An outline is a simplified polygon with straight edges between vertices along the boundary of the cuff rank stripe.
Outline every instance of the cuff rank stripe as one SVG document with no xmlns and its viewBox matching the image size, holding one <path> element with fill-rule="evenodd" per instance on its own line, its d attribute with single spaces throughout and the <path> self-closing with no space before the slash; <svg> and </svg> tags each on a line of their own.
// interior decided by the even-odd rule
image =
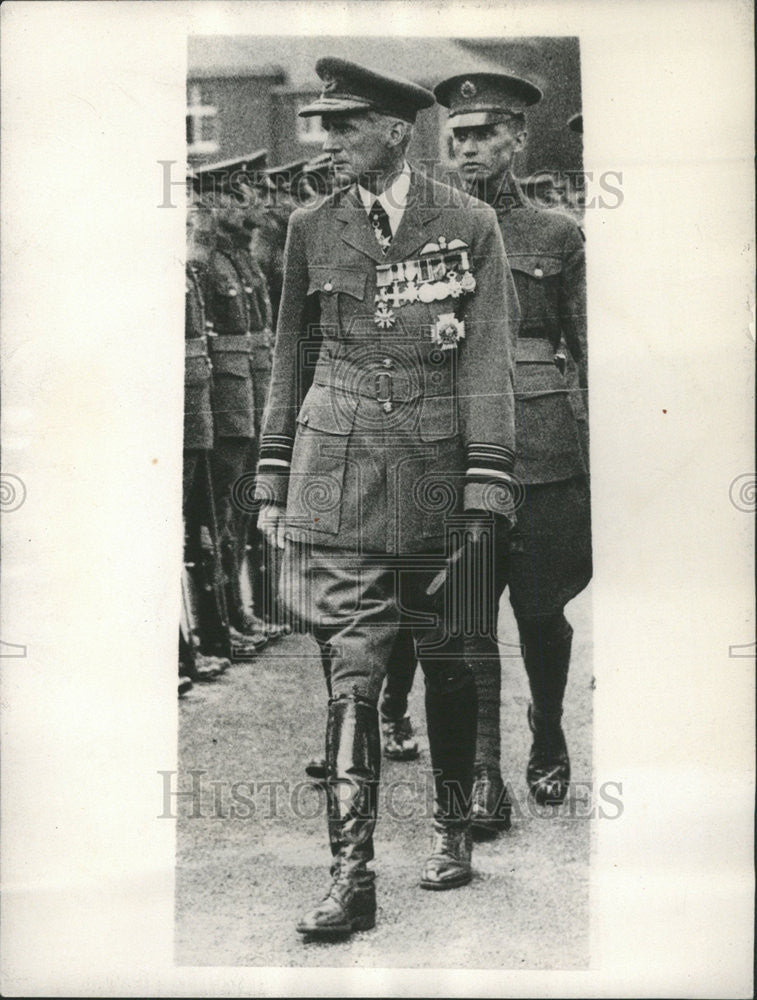
<svg viewBox="0 0 757 1000">
<path fill-rule="evenodd" d="M 258 465 L 258 471 L 263 472 L 280 472 L 290 468 L 293 445 L 293 437 L 287 435 L 265 434 L 262 440 Z"/>
<path fill-rule="evenodd" d="M 502 446 L 483 443 L 470 443 L 467 450 L 467 462 L 469 470 L 474 470 L 478 473 L 487 473 L 495 475 L 499 473 L 510 473 L 514 466 L 515 455 L 512 449 Z"/>
</svg>

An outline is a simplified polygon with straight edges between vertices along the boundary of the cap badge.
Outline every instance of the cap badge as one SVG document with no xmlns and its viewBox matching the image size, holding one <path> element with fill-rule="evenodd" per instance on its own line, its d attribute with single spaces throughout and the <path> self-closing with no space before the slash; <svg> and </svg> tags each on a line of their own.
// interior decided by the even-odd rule
<svg viewBox="0 0 757 1000">
<path fill-rule="evenodd" d="M 465 99 L 470 99 L 476 96 L 477 92 L 477 89 L 474 83 L 470 80 L 465 80 L 460 87 L 460 94 Z"/>
<path fill-rule="evenodd" d="M 326 73 L 321 76 L 321 78 L 323 85 L 323 93 L 329 93 L 334 92 L 337 88 L 338 83 L 337 78 L 330 73 Z"/>
</svg>

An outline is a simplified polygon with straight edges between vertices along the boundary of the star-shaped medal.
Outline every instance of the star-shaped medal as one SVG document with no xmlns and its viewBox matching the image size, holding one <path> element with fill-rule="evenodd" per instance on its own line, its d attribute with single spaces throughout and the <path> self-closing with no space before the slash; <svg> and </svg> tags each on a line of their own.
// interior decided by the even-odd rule
<svg viewBox="0 0 757 1000">
<path fill-rule="evenodd" d="M 374 319 L 377 325 L 381 329 L 389 329 L 395 324 L 396 320 L 395 314 L 386 302 L 379 302 L 374 313 Z"/>
</svg>

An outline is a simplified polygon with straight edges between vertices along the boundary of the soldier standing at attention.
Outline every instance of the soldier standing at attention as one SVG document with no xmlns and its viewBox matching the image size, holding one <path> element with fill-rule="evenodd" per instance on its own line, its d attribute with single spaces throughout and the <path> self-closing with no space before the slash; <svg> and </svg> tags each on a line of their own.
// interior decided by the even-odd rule
<svg viewBox="0 0 757 1000">
<path fill-rule="evenodd" d="M 270 307 L 262 275 L 249 256 L 250 229 L 246 223 L 250 209 L 250 187 L 246 182 L 250 170 L 265 163 L 266 151 L 262 149 L 247 158 L 199 167 L 195 174 L 204 197 L 212 203 L 219 233 L 208 273 L 208 314 L 214 330 L 209 342 L 213 371 L 213 400 L 215 431 L 212 468 L 224 568 L 232 650 L 237 659 L 251 658 L 268 640 L 262 623 L 244 606 L 241 579 L 250 525 L 250 513 L 235 502 L 233 488 L 242 476 L 254 469 L 256 437 L 264 403 L 271 351 Z"/>
<path fill-rule="evenodd" d="M 428 734 L 435 783 L 434 846 L 420 880 L 425 889 L 453 889 L 471 879 L 470 795 L 472 790 L 477 711 L 475 682 L 464 661 L 461 634 L 448 626 L 445 591 L 430 586 L 455 538 L 449 525 L 461 525 L 477 540 L 496 520 L 505 534 L 511 524 L 514 435 L 511 353 L 518 308 L 496 217 L 490 207 L 424 176 L 407 164 L 406 152 L 417 113 L 435 102 L 427 90 L 336 58 L 322 58 L 315 68 L 324 85 L 322 95 L 299 114 L 321 116 L 339 190 L 316 209 L 297 209 L 289 220 L 282 299 L 257 483 L 261 527 L 285 550 L 282 596 L 314 636 L 331 673 L 326 734 L 328 829 L 333 860 L 331 885 L 323 901 L 302 916 L 297 929 L 306 936 L 330 937 L 374 926 L 376 903 L 372 859 L 380 759 L 378 697 L 401 622 L 410 626 L 425 679 Z"/>
<path fill-rule="evenodd" d="M 215 245 L 215 229 L 211 213 L 203 208 L 190 191 L 186 230 L 187 238 L 185 321 L 184 434 L 183 445 L 183 510 L 185 543 L 184 568 L 182 576 L 182 626 L 180 632 L 180 693 L 192 686 L 190 682 L 211 680 L 230 665 L 227 659 L 206 655 L 212 651 L 225 651 L 227 644 L 227 625 L 224 595 L 216 583 L 220 578 L 211 559 L 203 562 L 201 551 L 202 530 L 211 532 L 215 521 L 209 461 L 213 443 L 213 420 L 211 402 L 211 364 L 208 351 L 208 323 L 205 309 L 207 269 Z"/>
<path fill-rule="evenodd" d="M 507 587 L 516 618 L 532 697 L 527 716 L 533 737 L 527 771 L 529 791 L 538 803 L 563 801 L 570 781 L 570 761 L 561 722 L 573 631 L 564 614 L 565 604 L 587 586 L 592 572 L 588 474 L 579 429 L 569 396 L 570 388 L 554 357 L 563 338 L 578 368 L 580 389 L 586 394 L 587 380 L 584 242 L 575 221 L 563 213 L 537 209 L 525 201 L 511 170 L 514 155 L 526 145 L 525 108 L 541 100 L 541 91 L 527 81 L 504 74 L 474 74 L 451 77 L 434 88 L 438 102 L 448 108 L 456 164 L 471 192 L 496 210 L 518 295 L 522 315 L 515 355 L 516 478 L 525 485 L 525 500 L 517 512 L 518 527 L 496 553 L 496 597 Z M 501 667 L 496 643 L 496 600 L 493 607 L 494 621 L 467 644 L 466 655 L 476 677 L 479 706 L 473 817 L 475 829 L 481 833 L 509 827 L 509 804 L 500 773 L 500 697 Z"/>
</svg>

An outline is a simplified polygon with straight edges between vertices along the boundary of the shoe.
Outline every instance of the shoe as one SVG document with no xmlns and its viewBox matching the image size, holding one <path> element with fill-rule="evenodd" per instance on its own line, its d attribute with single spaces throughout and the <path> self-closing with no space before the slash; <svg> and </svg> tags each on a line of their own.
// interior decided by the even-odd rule
<svg viewBox="0 0 757 1000">
<path fill-rule="evenodd" d="M 191 678 L 185 675 L 179 675 L 178 682 L 178 696 L 181 697 L 193 688 L 193 683 Z"/>
<path fill-rule="evenodd" d="M 229 661 L 222 658 L 196 653 L 194 659 L 194 665 L 192 673 L 192 680 L 198 682 L 205 682 L 214 681 L 224 670 Z"/>
<path fill-rule="evenodd" d="M 372 929 L 375 925 L 376 901 L 373 873 L 365 869 L 352 869 L 336 864 L 332 884 L 323 900 L 303 915 L 296 925 L 297 932 L 310 938 L 330 938 L 346 936 L 356 931 Z"/>
<path fill-rule="evenodd" d="M 246 618 L 239 623 L 240 627 L 230 626 L 229 631 L 232 642 L 236 641 L 249 643 L 253 645 L 258 649 L 262 649 L 268 643 L 268 638 L 264 628 L 259 628 L 255 621 L 251 621 Z"/>
<path fill-rule="evenodd" d="M 231 648 L 231 656 L 234 661 L 254 659 L 266 644 L 268 640 L 261 636 L 244 634 L 232 627 L 229 627 L 229 640 Z"/>
<path fill-rule="evenodd" d="M 499 831 L 510 830 L 512 806 L 507 789 L 502 779 L 499 769 L 490 765 L 482 764 L 476 766 L 472 798 L 471 823 L 474 836 L 478 838 L 492 837 Z"/>
<path fill-rule="evenodd" d="M 420 884 L 422 888 L 430 890 L 448 890 L 468 884 L 472 878 L 472 839 L 470 826 L 450 826 L 436 822 L 434 826 L 435 833 L 433 850 L 425 864 Z"/>
<path fill-rule="evenodd" d="M 275 641 L 287 635 L 291 634 L 291 628 L 287 625 L 280 624 L 273 622 L 264 623 L 264 630 L 267 637 L 268 641 Z"/>
<path fill-rule="evenodd" d="M 305 766 L 305 773 L 312 779 L 319 782 L 324 782 L 326 779 L 326 762 L 324 758 L 313 757 Z"/>
<path fill-rule="evenodd" d="M 409 761 L 417 758 L 419 751 L 417 740 L 415 739 L 412 724 L 408 715 L 398 720 L 382 719 L 381 725 L 384 742 L 384 756 L 391 760 L 398 761 Z"/>
<path fill-rule="evenodd" d="M 549 718 L 534 710 L 533 705 L 528 706 L 528 723 L 533 735 L 533 740 L 527 768 L 527 780 L 531 796 L 538 805 L 558 805 L 565 800 L 569 787 L 571 771 L 567 745 L 559 718 Z"/>
</svg>

